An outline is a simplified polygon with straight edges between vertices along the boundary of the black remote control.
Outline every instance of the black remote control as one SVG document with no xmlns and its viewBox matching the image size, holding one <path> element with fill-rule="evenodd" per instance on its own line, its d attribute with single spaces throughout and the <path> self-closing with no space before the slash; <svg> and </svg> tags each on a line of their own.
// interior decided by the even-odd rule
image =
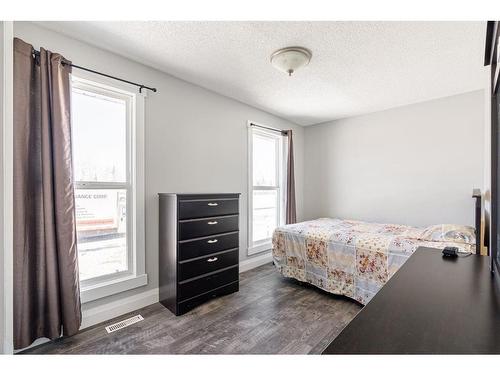
<svg viewBox="0 0 500 375">
<path fill-rule="evenodd" d="M 442 252 L 443 256 L 444 257 L 448 257 L 453 258 L 458 257 L 458 248 L 456 247 L 447 246 L 449 247 L 445 247 Z"/>
</svg>

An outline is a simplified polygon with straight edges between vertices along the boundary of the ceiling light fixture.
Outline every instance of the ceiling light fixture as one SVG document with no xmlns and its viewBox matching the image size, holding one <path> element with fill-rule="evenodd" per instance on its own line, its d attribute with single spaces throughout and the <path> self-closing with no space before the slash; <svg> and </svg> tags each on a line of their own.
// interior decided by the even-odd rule
<svg viewBox="0 0 500 375">
<path fill-rule="evenodd" d="M 290 76 L 298 69 L 302 67 L 307 65 L 311 60 L 312 54 L 308 49 L 301 47 L 288 47 L 277 50 L 271 56 L 271 64 L 277 69 L 286 73 Z"/>
</svg>

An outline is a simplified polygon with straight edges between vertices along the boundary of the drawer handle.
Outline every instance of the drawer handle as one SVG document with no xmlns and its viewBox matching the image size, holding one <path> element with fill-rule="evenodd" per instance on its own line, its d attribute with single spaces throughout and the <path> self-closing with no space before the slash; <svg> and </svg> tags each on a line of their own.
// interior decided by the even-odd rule
<svg viewBox="0 0 500 375">
<path fill-rule="evenodd" d="M 218 223 L 217 221 L 210 221 L 206 224 L 210 225 L 214 225 Z"/>
<path fill-rule="evenodd" d="M 209 262 L 214 262 L 218 260 L 218 258 L 216 257 L 212 257 L 214 258 L 210 258 L 206 261 Z"/>
<path fill-rule="evenodd" d="M 214 239 L 206 241 L 211 244 L 213 243 L 217 243 L 218 241 L 218 239 Z"/>
<path fill-rule="evenodd" d="M 218 206 L 218 203 L 215 203 L 212 202 L 208 203 L 208 206 Z"/>
</svg>

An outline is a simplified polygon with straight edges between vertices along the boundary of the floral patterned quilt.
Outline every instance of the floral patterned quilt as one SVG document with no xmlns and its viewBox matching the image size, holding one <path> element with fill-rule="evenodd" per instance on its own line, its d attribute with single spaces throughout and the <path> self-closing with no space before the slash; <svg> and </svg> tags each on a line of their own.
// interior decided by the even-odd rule
<svg viewBox="0 0 500 375">
<path fill-rule="evenodd" d="M 329 292 L 349 297 L 363 304 L 367 303 L 404 263 L 419 246 L 424 246 L 442 249 L 446 246 L 455 246 L 464 252 L 475 252 L 474 228 L 468 226 L 448 225 L 439 225 L 426 228 L 418 228 L 402 225 L 369 223 L 358 221 L 327 218 L 314 220 L 278 227 L 274 232 L 272 241 L 274 264 L 282 275 L 306 282 Z"/>
</svg>

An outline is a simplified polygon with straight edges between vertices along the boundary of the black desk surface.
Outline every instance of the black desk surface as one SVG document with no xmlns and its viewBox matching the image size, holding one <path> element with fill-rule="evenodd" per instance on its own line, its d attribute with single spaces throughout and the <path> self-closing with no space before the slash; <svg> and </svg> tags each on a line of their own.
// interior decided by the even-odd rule
<svg viewBox="0 0 500 375">
<path fill-rule="evenodd" d="M 325 350 L 322 354 L 435 354 L 500 353 L 500 293 L 498 280 L 493 280 L 487 257 L 473 255 L 452 260 L 442 258 L 441 251 L 428 248 L 419 248 L 366 306 L 358 314 L 353 320 Z"/>
</svg>

